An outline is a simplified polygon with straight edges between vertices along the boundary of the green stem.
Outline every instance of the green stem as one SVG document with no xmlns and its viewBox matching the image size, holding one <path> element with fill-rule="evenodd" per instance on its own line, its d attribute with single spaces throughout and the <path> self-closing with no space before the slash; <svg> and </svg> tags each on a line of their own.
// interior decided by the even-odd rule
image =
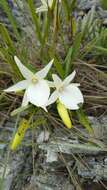
<svg viewBox="0 0 107 190">
<path fill-rule="evenodd" d="M 33 21 L 35 25 L 35 30 L 36 36 L 40 43 L 42 44 L 42 37 L 40 29 L 40 23 L 38 17 L 36 13 L 35 4 L 34 6 L 33 0 L 28 0 L 28 3 L 32 18 Z"/>
</svg>

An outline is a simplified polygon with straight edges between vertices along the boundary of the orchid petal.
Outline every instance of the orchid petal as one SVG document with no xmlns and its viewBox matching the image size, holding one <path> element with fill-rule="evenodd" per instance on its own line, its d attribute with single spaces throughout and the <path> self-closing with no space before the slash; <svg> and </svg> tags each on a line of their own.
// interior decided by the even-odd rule
<svg viewBox="0 0 107 190">
<path fill-rule="evenodd" d="M 22 107 L 23 107 L 27 106 L 29 101 L 27 95 L 27 89 L 24 94 L 24 96 L 22 102 Z"/>
<path fill-rule="evenodd" d="M 57 99 L 59 95 L 56 89 L 51 95 L 47 103 L 47 105 L 53 104 Z"/>
<path fill-rule="evenodd" d="M 83 103 L 84 102 L 82 93 L 81 92 L 78 87 L 75 86 L 71 84 L 72 85 L 70 85 L 65 88 L 64 89 L 63 91 L 58 94 L 60 94 L 59 96 L 59 100 L 64 104 L 66 108 L 73 110 L 79 109 L 78 103 L 79 105 L 79 103 Z"/>
<path fill-rule="evenodd" d="M 29 79 L 30 79 L 35 75 L 26 67 L 25 67 L 17 57 L 18 56 L 14 56 L 15 61 L 20 71 L 24 77 L 24 78 Z"/>
<path fill-rule="evenodd" d="M 71 84 L 77 87 L 81 86 L 80 85 L 80 83 L 73 83 Z"/>
<path fill-rule="evenodd" d="M 16 92 L 22 90 L 24 90 L 28 85 L 28 81 L 26 80 L 22 80 L 24 81 L 21 81 L 12 86 L 5 90 L 3 91 L 7 92 L 11 92 L 15 91 Z"/>
<path fill-rule="evenodd" d="M 66 86 L 73 80 L 76 74 L 75 69 L 68 77 L 67 76 L 63 82 L 63 85 Z"/>
<path fill-rule="evenodd" d="M 42 108 L 47 112 L 48 112 L 46 106 L 41 106 L 41 108 Z"/>
<path fill-rule="evenodd" d="M 45 78 L 49 71 L 52 66 L 54 59 L 53 59 L 48 63 L 49 64 L 42 69 L 43 70 L 38 71 L 35 75 L 37 78 L 41 79 Z"/>
<path fill-rule="evenodd" d="M 39 81 L 35 84 L 31 83 L 33 84 L 30 84 L 27 90 L 27 96 L 29 100 L 29 102 L 30 102 L 35 105 L 39 107 L 46 107 L 47 102 L 50 94 L 50 89 L 46 81 L 45 80 L 41 80 Z"/>
<path fill-rule="evenodd" d="M 52 74 L 52 77 L 56 88 L 59 88 L 61 86 L 62 82 L 62 81 L 58 75 L 54 74 Z"/>
<path fill-rule="evenodd" d="M 54 82 L 46 80 L 49 86 L 50 87 L 54 88 L 55 87 Z"/>
</svg>

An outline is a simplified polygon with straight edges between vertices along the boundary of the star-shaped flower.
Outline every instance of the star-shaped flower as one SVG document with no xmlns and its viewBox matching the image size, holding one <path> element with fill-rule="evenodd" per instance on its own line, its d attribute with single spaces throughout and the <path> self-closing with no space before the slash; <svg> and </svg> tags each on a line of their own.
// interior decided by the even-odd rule
<svg viewBox="0 0 107 190">
<path fill-rule="evenodd" d="M 24 97 L 23 96 L 22 106 L 27 106 L 29 102 L 39 107 L 42 107 L 45 111 L 46 109 L 46 104 L 50 95 L 50 90 L 49 85 L 47 80 L 44 80 L 44 79 L 48 73 L 52 65 L 53 61 L 53 60 L 50 61 L 46 67 L 39 71 L 34 74 L 33 72 L 32 72 L 20 62 L 20 60 L 15 56 L 14 58 L 17 65 L 20 71 L 25 79 L 17 83 L 11 87 L 3 91 L 8 92 L 16 91 L 25 90 Z"/>
<path fill-rule="evenodd" d="M 67 77 L 66 77 L 64 81 L 63 81 L 55 74 L 52 75 L 53 79 L 54 83 L 53 81 L 54 86 L 56 89 L 52 94 L 49 99 L 48 101 L 48 105 L 52 104 L 53 103 L 54 103 L 58 98 L 60 102 L 67 108 L 71 110 L 75 110 L 79 109 L 79 105 L 77 104 L 85 102 L 84 101 L 83 96 L 79 88 L 77 87 L 81 85 L 77 83 L 70 83 L 74 78 L 76 73 L 75 71 L 72 73 Z"/>
</svg>

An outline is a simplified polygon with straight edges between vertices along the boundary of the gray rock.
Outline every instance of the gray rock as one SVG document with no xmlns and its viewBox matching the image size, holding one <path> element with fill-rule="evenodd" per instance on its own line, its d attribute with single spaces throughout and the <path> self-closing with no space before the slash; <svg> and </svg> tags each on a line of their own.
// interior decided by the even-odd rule
<svg viewBox="0 0 107 190">
<path fill-rule="evenodd" d="M 88 10 L 92 8 L 92 6 L 99 6 L 99 0 L 77 0 L 78 3 L 78 7 L 83 10 Z"/>
<path fill-rule="evenodd" d="M 58 161 L 58 154 L 56 152 L 52 151 L 52 149 L 49 150 L 49 148 L 47 152 L 47 157 L 46 162 L 48 162 L 49 163 Z"/>
<path fill-rule="evenodd" d="M 66 179 L 63 175 L 57 174 L 59 175 L 55 174 L 57 175 L 53 174 L 50 174 L 46 173 L 48 174 L 39 175 L 38 177 L 36 176 L 32 176 L 31 181 L 30 183 L 37 187 L 38 190 L 66 190 L 64 189 L 69 190 L 74 190 L 74 189 L 73 185 L 69 183 L 67 177 Z"/>
</svg>

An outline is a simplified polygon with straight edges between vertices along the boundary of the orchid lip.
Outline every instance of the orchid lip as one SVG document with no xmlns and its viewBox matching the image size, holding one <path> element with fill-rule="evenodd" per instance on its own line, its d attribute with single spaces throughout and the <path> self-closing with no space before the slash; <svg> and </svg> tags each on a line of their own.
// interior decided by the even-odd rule
<svg viewBox="0 0 107 190">
<path fill-rule="evenodd" d="M 33 77 L 31 81 L 32 81 L 33 84 L 36 84 L 38 81 L 39 80 L 35 77 Z"/>
<path fill-rule="evenodd" d="M 62 86 L 57 90 L 60 92 L 62 92 L 64 89 L 64 87 Z"/>
</svg>

